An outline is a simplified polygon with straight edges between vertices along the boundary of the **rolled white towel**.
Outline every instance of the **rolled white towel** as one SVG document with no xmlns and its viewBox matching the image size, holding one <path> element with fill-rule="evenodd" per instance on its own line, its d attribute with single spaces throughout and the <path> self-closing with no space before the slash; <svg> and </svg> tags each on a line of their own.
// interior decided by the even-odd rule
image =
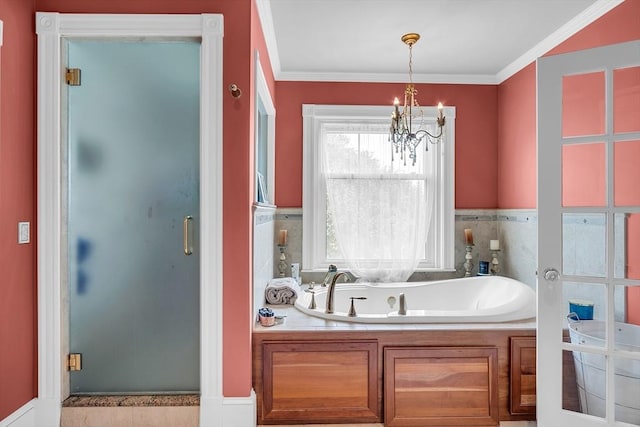
<svg viewBox="0 0 640 427">
<path fill-rule="evenodd" d="M 279 278 L 271 279 L 268 283 L 265 290 L 265 299 L 268 304 L 294 304 L 297 297 L 301 290 L 296 280 L 290 277 L 283 278 Z"/>
</svg>

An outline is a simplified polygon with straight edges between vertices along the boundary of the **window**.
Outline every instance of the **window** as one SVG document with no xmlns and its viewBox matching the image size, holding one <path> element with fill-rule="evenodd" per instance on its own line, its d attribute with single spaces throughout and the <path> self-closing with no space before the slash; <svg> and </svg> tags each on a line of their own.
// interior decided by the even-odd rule
<svg viewBox="0 0 640 427">
<path fill-rule="evenodd" d="M 275 110 L 265 78 L 260 63 L 257 51 L 255 56 L 256 70 L 256 89 L 255 112 L 255 201 L 261 204 L 273 204 L 275 200 L 275 169 L 274 165 L 275 161 Z"/>
<path fill-rule="evenodd" d="M 425 217 L 431 216 L 427 242 L 418 269 L 423 271 L 454 270 L 454 175 L 455 107 L 446 107 L 444 112 L 446 117 L 445 136 L 441 144 L 429 144 L 429 150 L 425 153 L 424 140 L 418 148 L 418 158 L 414 167 L 408 159 L 406 167 L 397 153 L 393 153 L 388 138 L 391 106 L 355 106 L 303 105 L 303 263 L 305 270 L 326 270 L 329 264 L 344 265 L 344 261 L 336 241 L 331 209 L 327 209 L 331 202 L 327 192 L 327 183 L 331 184 L 332 180 L 352 181 L 365 179 L 378 181 L 379 185 L 396 185 L 399 190 L 416 181 L 429 182 L 434 190 L 424 213 Z M 435 125 L 437 107 L 423 107 L 426 123 Z M 367 203 L 366 209 L 382 209 L 387 200 L 381 197 L 373 197 Z M 341 209 L 350 209 L 349 203 L 340 203 Z M 326 169 L 322 153 L 327 153 Z M 375 164 L 374 169 L 368 168 L 369 164 Z"/>
</svg>

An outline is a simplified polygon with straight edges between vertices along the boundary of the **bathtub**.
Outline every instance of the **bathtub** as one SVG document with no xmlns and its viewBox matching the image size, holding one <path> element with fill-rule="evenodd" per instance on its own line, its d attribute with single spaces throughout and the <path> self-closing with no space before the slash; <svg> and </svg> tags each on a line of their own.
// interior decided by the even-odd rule
<svg viewBox="0 0 640 427">
<path fill-rule="evenodd" d="M 311 293 L 305 292 L 295 302 L 296 309 L 313 316 L 333 320 L 363 323 L 464 323 L 517 321 L 534 318 L 536 314 L 536 296 L 534 291 L 525 284 L 509 278 L 498 276 L 480 276 L 474 277 L 427 282 L 381 283 L 340 283 L 336 285 L 334 314 L 325 314 L 327 287 L 315 287 L 314 292 L 317 309 L 310 309 Z M 356 317 L 348 317 L 350 297 L 366 297 L 366 300 L 355 300 Z M 405 294 L 406 316 L 398 313 L 400 292 Z"/>
<path fill-rule="evenodd" d="M 605 360 L 603 355 L 574 351 L 573 355 L 581 408 L 582 412 L 595 416 L 604 417 L 606 404 L 604 398 L 606 386 L 605 367 Z M 638 399 L 638 390 L 640 390 L 640 360 L 624 359 L 619 359 L 615 362 L 615 417 L 617 421 L 621 421 L 640 426 L 640 399 Z M 569 323 L 569 331 L 572 343 L 603 347 L 605 334 L 605 322 L 597 320 L 586 320 Z M 640 352 L 640 326 L 617 322 L 615 326 L 615 342 L 620 350 Z"/>
</svg>

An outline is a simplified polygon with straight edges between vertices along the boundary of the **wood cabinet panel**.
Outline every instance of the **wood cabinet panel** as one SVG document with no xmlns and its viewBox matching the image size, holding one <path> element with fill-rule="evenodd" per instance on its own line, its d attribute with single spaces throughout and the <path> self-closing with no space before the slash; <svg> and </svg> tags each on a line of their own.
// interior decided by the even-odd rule
<svg viewBox="0 0 640 427">
<path fill-rule="evenodd" d="M 513 414 L 535 414 L 536 410 L 536 337 L 511 337 L 511 347 L 510 352 L 511 356 L 510 373 L 510 412 Z"/>
<path fill-rule="evenodd" d="M 302 420 L 306 422 L 372 422 L 379 421 L 378 389 L 377 374 L 378 362 L 377 341 L 342 342 L 338 341 L 321 342 L 264 342 L 263 347 L 263 366 L 262 421 L 266 423 L 273 422 L 292 422 Z"/>
<path fill-rule="evenodd" d="M 390 347 L 384 350 L 385 426 L 489 426 L 498 424 L 498 350 L 493 347 L 448 347 L 444 348 Z"/>
</svg>

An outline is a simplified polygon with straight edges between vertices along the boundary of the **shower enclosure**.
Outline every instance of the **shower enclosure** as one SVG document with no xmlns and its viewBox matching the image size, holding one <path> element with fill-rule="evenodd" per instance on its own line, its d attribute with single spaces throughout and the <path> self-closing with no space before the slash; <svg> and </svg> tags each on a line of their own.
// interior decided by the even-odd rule
<svg viewBox="0 0 640 427">
<path fill-rule="evenodd" d="M 81 355 L 81 370 L 70 372 L 70 393 L 75 394 L 124 394 L 198 392 L 200 385 L 199 236 L 200 42 L 193 40 L 70 40 L 66 42 L 66 56 L 70 79 L 67 91 L 66 203 L 67 207 L 67 278 L 69 302 L 69 353 Z"/>
</svg>

